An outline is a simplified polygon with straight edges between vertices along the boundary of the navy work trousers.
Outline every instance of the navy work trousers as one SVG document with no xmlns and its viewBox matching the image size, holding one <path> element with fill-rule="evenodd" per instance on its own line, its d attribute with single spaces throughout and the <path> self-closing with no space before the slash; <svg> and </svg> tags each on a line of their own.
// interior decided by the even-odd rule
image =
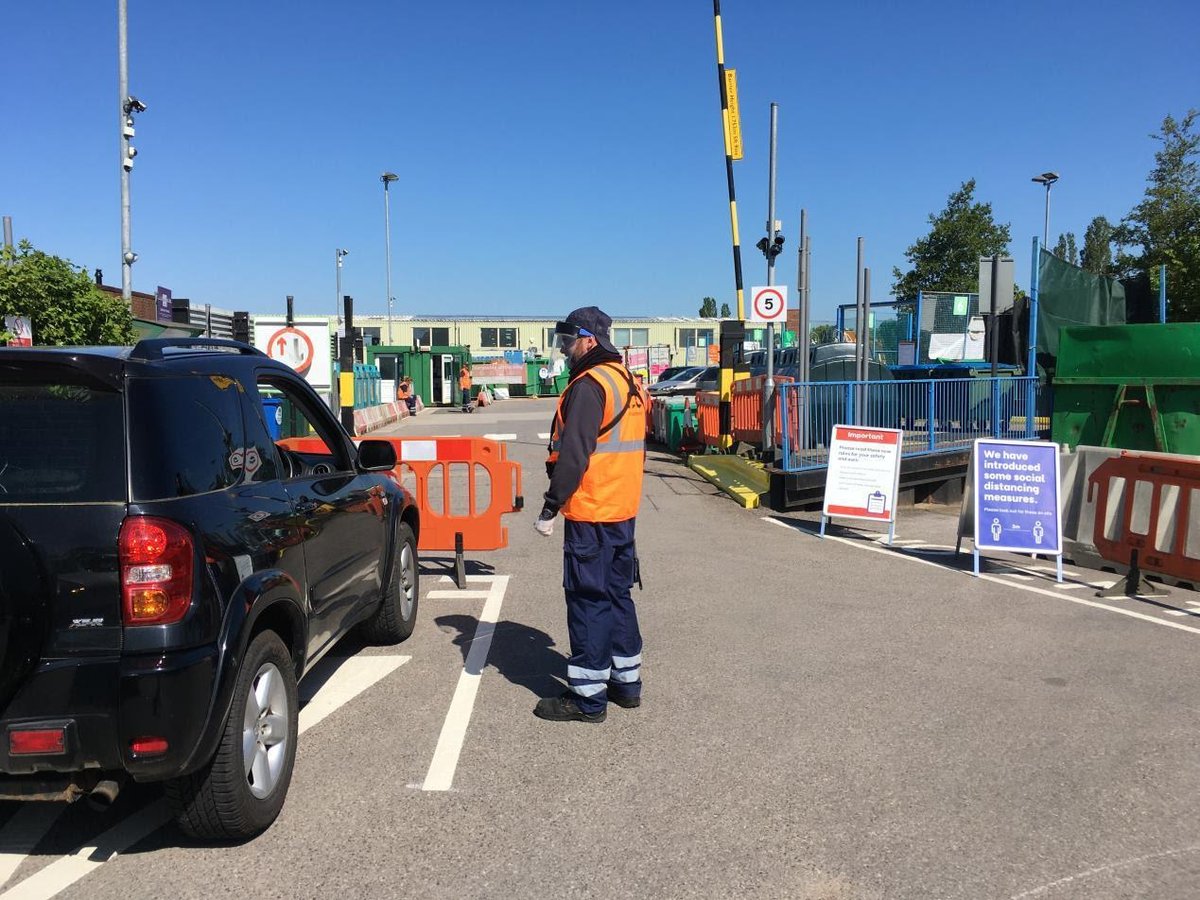
<svg viewBox="0 0 1200 900">
<path fill-rule="evenodd" d="M 568 684 L 581 711 L 592 713 L 605 709 L 609 692 L 624 697 L 640 696 L 642 684 L 640 674 L 642 643 L 631 589 L 634 578 L 635 556 L 634 541 L 635 519 L 614 523 L 589 523 L 566 519 L 564 534 L 564 582 L 571 653 L 568 664 Z"/>
</svg>

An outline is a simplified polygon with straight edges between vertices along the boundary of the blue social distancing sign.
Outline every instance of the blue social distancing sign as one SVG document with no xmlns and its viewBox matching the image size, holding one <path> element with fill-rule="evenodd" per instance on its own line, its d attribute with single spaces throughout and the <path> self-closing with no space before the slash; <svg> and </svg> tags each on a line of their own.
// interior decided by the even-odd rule
<svg viewBox="0 0 1200 900">
<path fill-rule="evenodd" d="M 1056 443 L 1031 441 L 1005 441 L 980 439 L 975 442 L 973 454 L 974 540 L 977 550 L 995 549 L 1035 554 L 1058 555 L 1062 554 L 1059 460 L 1059 447 Z"/>
</svg>

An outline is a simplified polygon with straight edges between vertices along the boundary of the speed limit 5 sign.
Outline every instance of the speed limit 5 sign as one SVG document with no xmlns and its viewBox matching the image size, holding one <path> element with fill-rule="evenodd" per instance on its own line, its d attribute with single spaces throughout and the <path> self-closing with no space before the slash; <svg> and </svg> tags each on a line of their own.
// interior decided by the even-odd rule
<svg viewBox="0 0 1200 900">
<path fill-rule="evenodd" d="M 772 286 L 752 287 L 750 310 L 747 321 L 768 323 L 773 322 L 785 323 L 787 314 L 787 285 L 782 285 Z"/>
</svg>

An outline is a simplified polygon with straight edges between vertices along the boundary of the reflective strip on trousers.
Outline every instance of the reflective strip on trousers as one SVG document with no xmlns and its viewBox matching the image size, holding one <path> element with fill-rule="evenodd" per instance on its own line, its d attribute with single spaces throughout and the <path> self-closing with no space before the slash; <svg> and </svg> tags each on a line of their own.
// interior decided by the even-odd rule
<svg viewBox="0 0 1200 900">
<path fill-rule="evenodd" d="M 572 665 L 569 665 L 567 670 L 568 678 L 589 681 L 607 681 L 612 670 L 608 668 L 600 670 L 588 669 Z"/>
</svg>

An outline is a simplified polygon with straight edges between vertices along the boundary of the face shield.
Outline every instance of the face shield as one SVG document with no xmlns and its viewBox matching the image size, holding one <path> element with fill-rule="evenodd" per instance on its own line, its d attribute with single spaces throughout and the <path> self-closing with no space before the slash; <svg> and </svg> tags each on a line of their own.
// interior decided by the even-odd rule
<svg viewBox="0 0 1200 900">
<path fill-rule="evenodd" d="M 566 355 L 579 337 L 595 337 L 591 332 L 574 324 L 560 321 L 555 324 L 555 336 L 558 349 Z"/>
</svg>

